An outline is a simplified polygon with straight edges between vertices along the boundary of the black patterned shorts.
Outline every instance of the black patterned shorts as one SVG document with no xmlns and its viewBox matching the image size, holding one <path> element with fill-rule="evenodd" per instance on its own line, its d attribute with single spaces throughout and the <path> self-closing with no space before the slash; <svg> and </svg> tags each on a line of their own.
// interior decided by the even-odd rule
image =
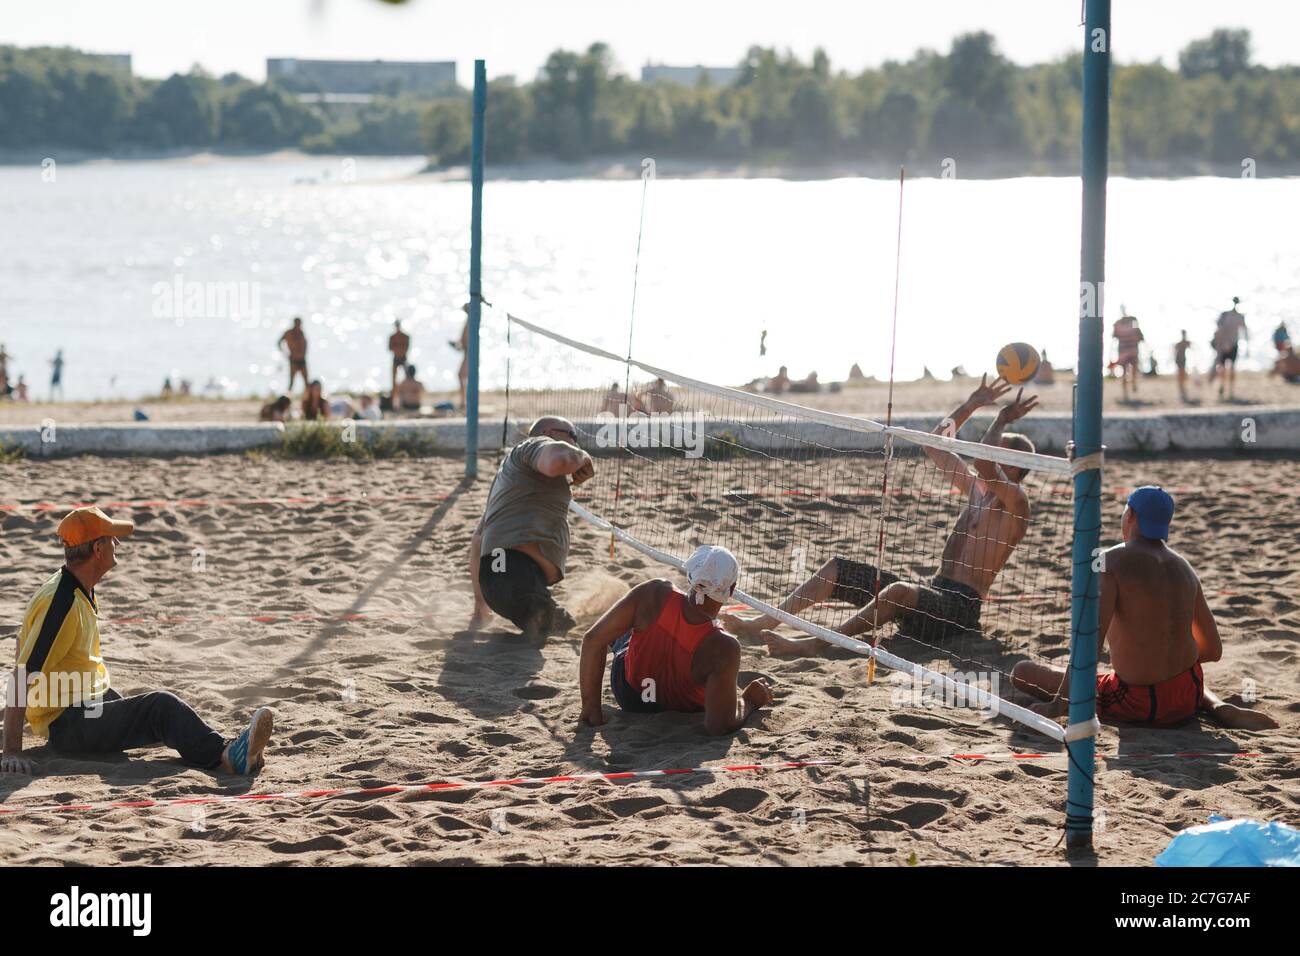
<svg viewBox="0 0 1300 956">
<path fill-rule="evenodd" d="M 978 592 L 970 586 L 943 576 L 937 576 L 928 584 L 914 583 L 919 595 L 917 608 L 899 617 L 900 633 L 924 641 L 941 641 L 972 631 L 978 631 L 982 601 Z M 836 557 L 836 581 L 831 597 L 862 608 L 874 599 L 878 591 L 901 580 L 898 575 L 885 571 L 878 571 L 872 564 Z"/>
</svg>

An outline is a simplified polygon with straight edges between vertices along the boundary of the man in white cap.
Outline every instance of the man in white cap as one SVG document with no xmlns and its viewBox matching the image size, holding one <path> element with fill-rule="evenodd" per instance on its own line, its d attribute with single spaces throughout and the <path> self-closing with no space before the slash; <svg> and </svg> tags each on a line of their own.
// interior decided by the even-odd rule
<svg viewBox="0 0 1300 956">
<path fill-rule="evenodd" d="M 612 645 L 615 656 L 610 671 L 610 688 L 621 709 L 631 712 L 704 711 L 706 733 L 720 735 L 737 732 L 752 713 L 773 701 L 772 691 L 763 681 L 753 680 L 742 691 L 737 687 L 740 659 L 740 642 L 717 625 L 716 617 L 736 586 L 739 570 L 735 557 L 725 548 L 701 545 L 686 562 L 687 592 L 681 591 L 666 579 L 649 580 L 635 587 L 596 622 L 583 638 L 579 671 L 582 706 L 580 722 L 593 726 L 604 725 L 601 685 L 607 654 Z"/>
<path fill-rule="evenodd" d="M 64 549 L 65 565 L 47 579 L 28 605 L 18 632 L 16 666 L 9 686 L 4 715 L 3 756 L 0 760 L 0 772 L 32 774 L 32 762 L 22 755 L 24 719 L 56 754 L 113 753 L 162 743 L 176 750 L 185 762 L 204 769 L 251 776 L 260 768 L 264 749 L 273 731 L 273 718 L 269 707 L 255 710 L 248 727 L 237 737 L 229 740 L 205 723 L 185 702 L 169 692 L 159 690 L 125 698 L 112 689 L 100 647 L 95 587 L 117 564 L 117 540 L 133 533 L 133 522 L 112 519 L 97 507 L 73 509 L 57 527 Z"/>
</svg>

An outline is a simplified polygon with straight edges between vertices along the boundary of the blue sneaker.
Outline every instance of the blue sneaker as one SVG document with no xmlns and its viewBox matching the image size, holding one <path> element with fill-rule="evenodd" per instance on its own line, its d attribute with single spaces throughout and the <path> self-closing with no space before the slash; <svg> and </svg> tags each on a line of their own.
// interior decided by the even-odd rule
<svg viewBox="0 0 1300 956">
<path fill-rule="evenodd" d="M 273 714 L 269 708 L 263 707 L 254 711 L 249 726 L 228 746 L 225 756 L 235 774 L 245 775 L 256 773 L 263 765 L 262 755 L 273 731 Z"/>
</svg>

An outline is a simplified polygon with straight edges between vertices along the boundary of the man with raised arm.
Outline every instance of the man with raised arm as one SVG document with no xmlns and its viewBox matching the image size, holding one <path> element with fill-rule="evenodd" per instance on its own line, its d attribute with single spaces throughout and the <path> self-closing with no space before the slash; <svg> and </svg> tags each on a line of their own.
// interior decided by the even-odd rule
<svg viewBox="0 0 1300 956">
<path fill-rule="evenodd" d="M 1102 557 L 1098 641 L 1098 653 L 1110 641 L 1112 672 L 1098 674 L 1096 681 L 1096 714 L 1102 720 L 1169 727 L 1185 722 L 1202 709 L 1223 726 L 1240 729 L 1265 729 L 1279 726 L 1269 715 L 1226 704 L 1206 688 L 1201 665 L 1222 659 L 1221 638 L 1197 576 L 1188 561 L 1166 544 L 1175 500 L 1160 487 L 1146 485 L 1131 492 L 1121 519 L 1122 543 L 1107 550 Z M 1066 669 L 1022 660 L 1011 671 L 1017 689 L 1049 702 L 1033 708 L 1049 717 L 1067 713 Z"/>
<path fill-rule="evenodd" d="M 474 631 L 489 621 L 494 611 L 512 622 L 531 641 L 544 641 L 552 634 L 565 632 L 576 623 L 570 614 L 556 604 L 549 589 L 563 578 L 570 541 L 568 512 L 572 488 L 594 477 L 592 457 L 577 447 L 577 432 L 567 419 L 546 415 L 532 424 L 528 436 L 506 454 L 491 487 L 483 515 L 470 543 L 469 568 L 476 605 L 469 627 Z"/>
<path fill-rule="evenodd" d="M 837 629 L 843 634 L 853 637 L 898 619 L 902 632 L 926 642 L 941 641 L 978 628 L 982 602 L 1028 527 L 1030 505 L 1022 484 L 1029 469 L 977 459 L 970 465 L 950 451 L 922 446 L 951 485 L 967 499 L 947 539 L 937 574 L 929 583 L 906 581 L 890 571 L 880 571 L 868 563 L 835 556 L 780 604 L 780 609 L 792 614 L 825 600 L 845 601 L 862 609 Z M 787 638 L 770 631 L 778 622 L 766 615 L 748 620 L 725 614 L 720 619 L 736 633 L 764 638 L 772 655 L 808 656 L 821 653 L 827 644 L 818 638 Z M 1034 444 L 1025 436 L 1004 429 L 1030 412 L 1037 404 L 1037 396 L 1023 398 L 1023 388 L 1012 402 L 1002 407 L 981 440 L 983 444 L 1034 453 Z M 1012 388 L 1000 377 L 990 384 L 984 376 L 979 387 L 934 432 L 952 438 L 976 410 L 996 402 Z"/>
<path fill-rule="evenodd" d="M 716 619 L 723 602 L 733 594 L 740 573 L 735 557 L 725 548 L 701 545 L 686 562 L 687 592 L 680 591 L 669 580 L 655 579 L 636 586 L 598 620 L 584 636 L 578 673 L 582 703 L 580 722 L 594 727 L 605 723 L 601 690 L 605 661 L 612 645 L 614 653 L 609 680 L 612 696 L 625 712 L 703 711 L 705 730 L 710 735 L 730 734 L 740 729 L 751 714 L 773 701 L 771 689 L 760 680 L 751 681 L 741 692 L 737 685 L 740 661 L 740 642 L 719 628 Z"/>
</svg>

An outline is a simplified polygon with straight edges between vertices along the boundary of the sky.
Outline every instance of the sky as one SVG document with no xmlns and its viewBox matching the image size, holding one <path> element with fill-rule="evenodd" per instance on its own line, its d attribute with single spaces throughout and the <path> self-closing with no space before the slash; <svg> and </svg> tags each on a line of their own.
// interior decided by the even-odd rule
<svg viewBox="0 0 1300 956">
<path fill-rule="evenodd" d="M 254 80 L 264 80 L 266 57 L 456 60 L 458 81 L 468 86 L 475 57 L 486 58 L 489 76 L 511 75 L 529 81 L 555 48 L 580 49 L 597 40 L 609 43 L 622 70 L 636 76 L 644 63 L 734 65 L 750 45 L 788 47 L 806 60 L 817 46 L 825 48 L 835 68 L 856 71 L 893 59 L 907 59 L 919 46 L 945 50 L 956 35 L 981 28 L 995 34 L 1005 55 L 1022 64 L 1049 60 L 1080 47 L 1080 0 L 798 0 L 579 0 L 410 0 L 402 6 L 369 0 L 0 0 L 0 44 L 71 46 L 93 52 L 130 52 L 135 74 L 158 79 L 198 64 L 217 76 L 234 70 Z M 1113 4 L 1113 52 L 1120 62 L 1161 60 L 1174 67 L 1179 49 L 1217 27 L 1247 28 L 1252 32 L 1256 62 L 1271 66 L 1300 61 L 1294 39 L 1300 34 L 1300 5 L 1284 0 L 1116 0 Z"/>
</svg>

